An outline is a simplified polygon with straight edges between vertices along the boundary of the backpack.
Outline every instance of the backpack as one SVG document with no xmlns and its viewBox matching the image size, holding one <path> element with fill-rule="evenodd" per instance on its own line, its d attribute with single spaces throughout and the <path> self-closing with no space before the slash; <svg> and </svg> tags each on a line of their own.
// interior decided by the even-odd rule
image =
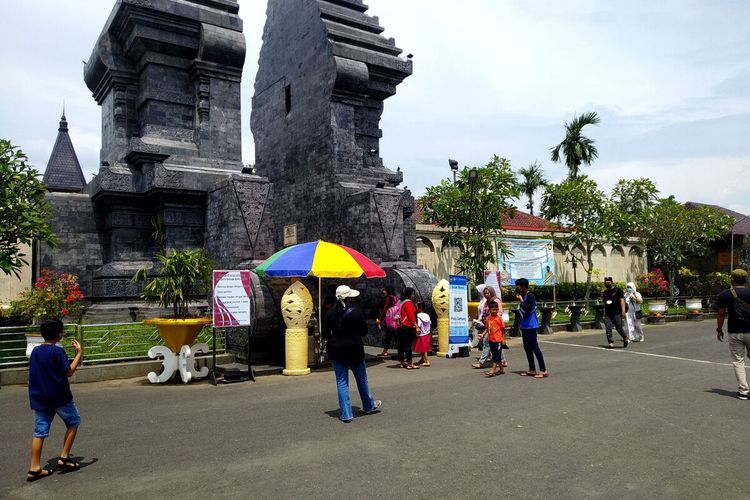
<svg viewBox="0 0 750 500">
<path fill-rule="evenodd" d="M 385 323 L 387 328 L 392 330 L 398 329 L 401 325 L 401 312 L 402 302 L 397 300 L 396 304 L 387 309 L 385 317 Z"/>
<path fill-rule="evenodd" d="M 738 296 L 733 286 L 730 291 L 734 299 L 733 306 L 735 314 L 740 321 L 746 322 L 750 323 L 750 304 Z"/>
</svg>

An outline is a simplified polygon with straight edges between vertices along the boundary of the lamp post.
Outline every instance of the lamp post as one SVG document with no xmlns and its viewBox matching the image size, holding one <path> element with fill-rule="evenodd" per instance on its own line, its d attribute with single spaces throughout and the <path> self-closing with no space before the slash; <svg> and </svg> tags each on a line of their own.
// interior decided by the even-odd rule
<svg viewBox="0 0 750 500">
<path fill-rule="evenodd" d="M 474 196 L 474 191 L 475 187 L 478 177 L 478 170 L 475 168 L 471 168 L 468 173 L 468 179 L 467 181 L 470 187 L 470 198 L 469 219 L 468 230 L 470 237 L 473 236 L 473 218 Z M 473 257 L 476 258 L 477 252 L 476 245 L 472 250 Z M 478 274 L 473 277 L 476 281 Z M 475 271 L 479 274 L 479 269 Z"/>
<path fill-rule="evenodd" d="M 459 168 L 458 163 L 457 161 L 453 159 L 449 159 L 448 161 L 453 177 L 453 183 L 455 184 L 456 180 L 457 172 Z"/>
<path fill-rule="evenodd" d="M 737 225 L 750 217 L 750 215 L 747 215 L 742 218 L 734 223 L 732 227 L 731 233 L 730 254 L 730 274 L 733 270 L 734 261 L 734 230 Z"/>
<path fill-rule="evenodd" d="M 573 271 L 574 284 L 573 297 L 573 303 L 575 303 L 577 296 L 577 274 L 576 274 L 578 262 L 580 262 L 582 257 L 582 253 L 577 256 L 572 252 L 569 252 L 569 257 L 566 257 L 565 262 L 572 265 Z"/>
</svg>

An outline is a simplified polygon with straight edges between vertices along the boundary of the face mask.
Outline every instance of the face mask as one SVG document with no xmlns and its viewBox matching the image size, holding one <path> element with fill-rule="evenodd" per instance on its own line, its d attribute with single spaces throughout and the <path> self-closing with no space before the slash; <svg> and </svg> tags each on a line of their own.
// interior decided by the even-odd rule
<svg viewBox="0 0 750 500">
<path fill-rule="evenodd" d="M 612 288 L 612 283 L 607 282 L 606 284 L 605 282 L 605 287 L 608 289 Z"/>
<path fill-rule="evenodd" d="M 518 288 L 516 288 L 516 293 L 517 295 L 521 295 L 522 293 L 522 289 Z"/>
<path fill-rule="evenodd" d="M 633 288 L 632 287 L 628 287 L 627 290 L 630 294 L 631 293 L 633 292 Z"/>
</svg>

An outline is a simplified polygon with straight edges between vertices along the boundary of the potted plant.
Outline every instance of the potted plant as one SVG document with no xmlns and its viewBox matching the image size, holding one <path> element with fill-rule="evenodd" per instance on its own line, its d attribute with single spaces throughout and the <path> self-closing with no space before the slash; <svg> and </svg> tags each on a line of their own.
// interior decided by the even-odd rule
<svg viewBox="0 0 750 500">
<path fill-rule="evenodd" d="M 648 323 L 662 324 L 666 322 L 666 317 L 668 309 L 666 298 L 661 298 L 667 296 L 669 292 L 669 284 L 664 277 L 663 272 L 658 268 L 646 274 L 639 275 L 637 279 L 638 288 L 644 296 L 649 297 L 647 304 L 648 314 Z"/>
<path fill-rule="evenodd" d="M 20 319 L 28 324 L 38 325 L 43 319 L 58 319 L 79 322 L 87 309 L 77 276 L 67 273 L 56 274 L 53 270 L 44 269 L 40 271 L 41 275 L 35 282 L 32 288 L 21 293 L 18 299 L 11 301 L 9 315 Z M 27 347 L 26 354 L 30 356 L 32 349 L 44 341 L 40 334 L 35 332 L 26 334 Z"/>
<path fill-rule="evenodd" d="M 144 300 L 157 301 L 162 307 L 173 310 L 172 316 L 146 319 L 143 323 L 155 325 L 166 344 L 174 352 L 178 354 L 183 345 L 191 346 L 202 328 L 211 322 L 208 318 L 190 314 L 189 303 L 193 297 L 208 294 L 213 263 L 202 249 L 170 250 L 157 254 L 157 275 L 149 275 L 149 268 L 140 268 L 132 278 L 132 283 L 145 282 L 141 296 Z"/>
</svg>

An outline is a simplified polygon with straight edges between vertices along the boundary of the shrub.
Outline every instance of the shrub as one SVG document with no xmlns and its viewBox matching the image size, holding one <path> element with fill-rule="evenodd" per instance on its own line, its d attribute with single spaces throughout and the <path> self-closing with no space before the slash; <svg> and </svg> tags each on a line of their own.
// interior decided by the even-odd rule
<svg viewBox="0 0 750 500">
<path fill-rule="evenodd" d="M 69 317 L 79 322 L 87 307 L 83 301 L 85 297 L 81 291 L 77 276 L 66 273 L 57 274 L 53 271 L 44 269 L 32 288 L 22 293 L 19 298 L 11 302 L 10 312 L 8 316 L 20 318 L 27 323 L 38 322 L 44 319 L 63 319 Z"/>
<path fill-rule="evenodd" d="M 669 295 L 669 284 L 665 278 L 661 270 L 657 268 L 648 273 L 638 275 L 636 282 L 638 290 L 644 297 L 661 297 Z"/>
</svg>

